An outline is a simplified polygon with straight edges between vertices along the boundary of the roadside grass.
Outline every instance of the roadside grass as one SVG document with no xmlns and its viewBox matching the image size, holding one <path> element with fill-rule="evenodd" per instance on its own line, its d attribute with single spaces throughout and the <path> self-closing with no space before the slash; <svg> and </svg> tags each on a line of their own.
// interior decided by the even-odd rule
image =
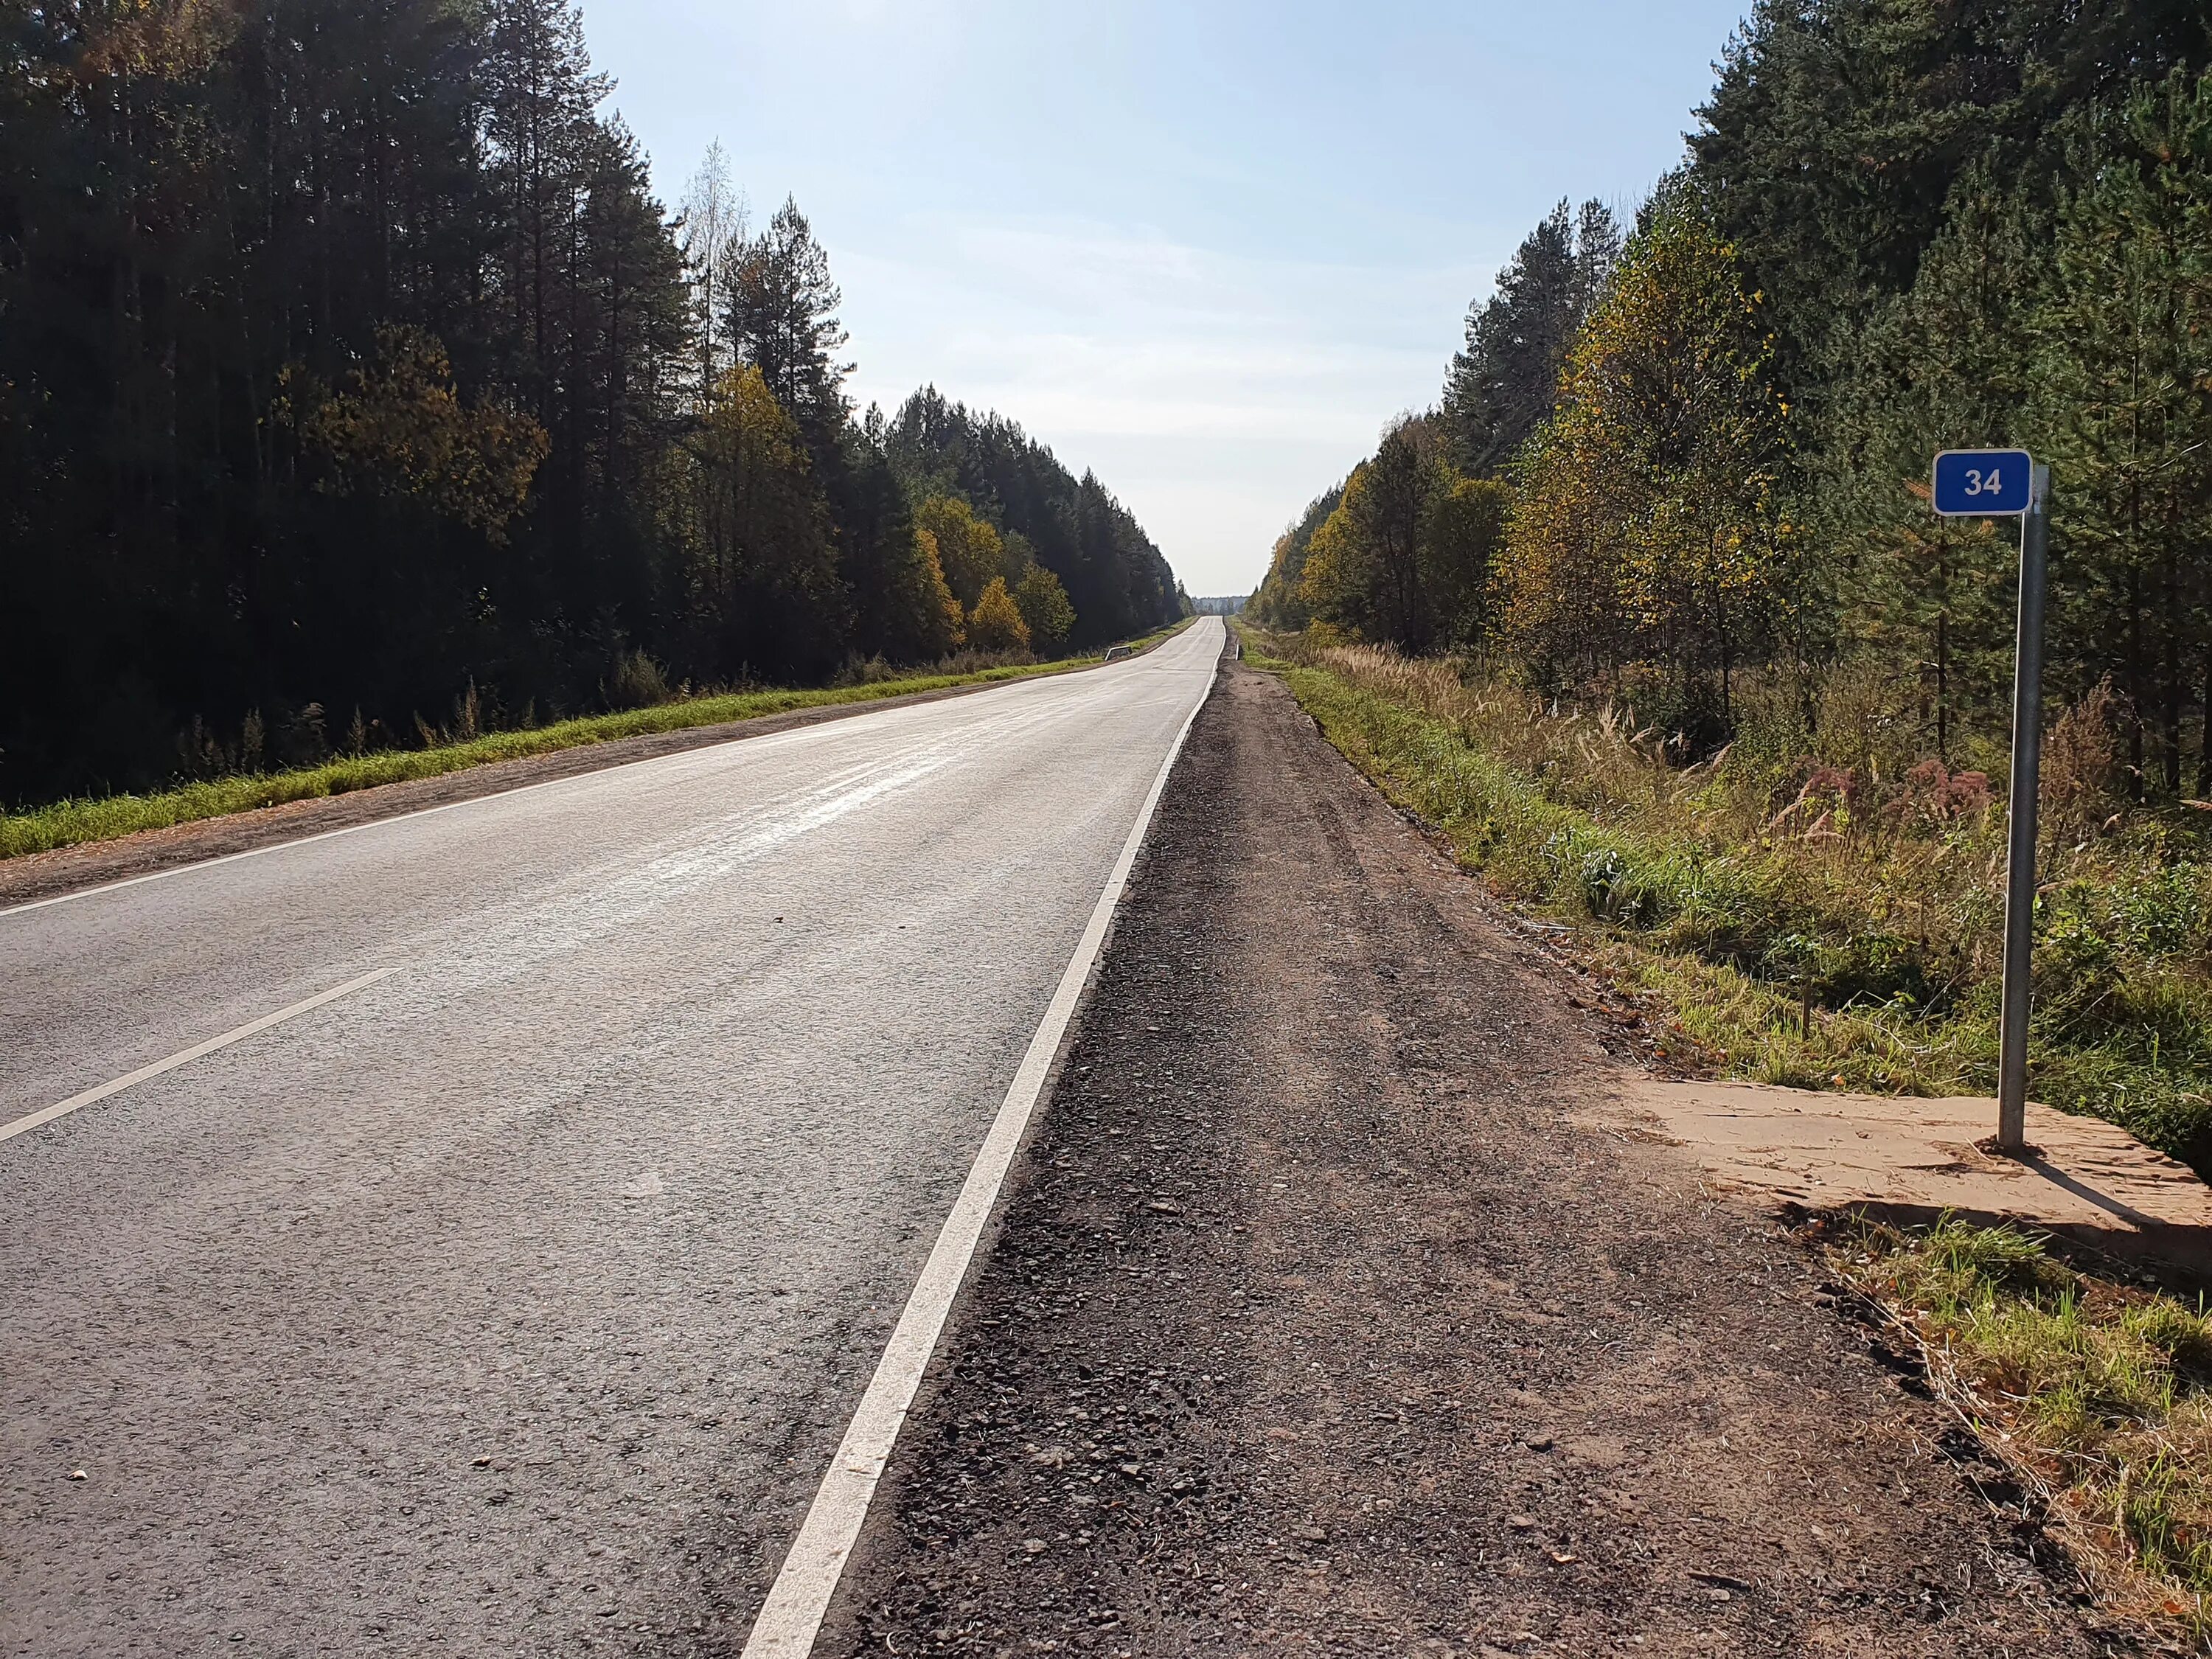
<svg viewBox="0 0 2212 1659">
<path fill-rule="evenodd" d="M 1680 766 L 1622 711 L 1565 712 L 1452 665 L 1245 630 L 1247 660 L 1279 672 L 1325 735 L 1396 803 L 1444 831 L 1465 866 L 1480 872 L 1502 892 L 1568 924 L 1620 984 L 1660 999 L 1717 1071 L 1771 1083 L 1904 1094 L 1989 1093 L 1995 1089 L 2002 922 L 2003 809 L 1987 778 L 1925 764 L 1825 764 L 1741 744 L 1698 765 Z M 2031 1063 L 2036 1099 L 2104 1118 L 2203 1170 L 2212 1157 L 2212 814 L 2118 811 L 2095 799 L 2055 810 L 2038 908 Z"/>
<path fill-rule="evenodd" d="M 1829 1249 L 1832 1266 L 1912 1333 L 1935 1387 L 1981 1435 L 2045 1487 L 2055 1507 L 2085 1534 L 2098 1556 L 2125 1564 L 2149 1583 L 2149 1597 L 2121 1595 L 2186 1621 L 2200 1637 L 2212 1632 L 2212 1321 L 2205 1306 L 2075 1270 L 2052 1258 L 2040 1237 L 2010 1227 L 1981 1228 L 1948 1216 L 1924 1231 L 1868 1226 Z"/>
<path fill-rule="evenodd" d="M 921 674 L 827 688 L 750 690 L 676 699 L 642 708 L 586 716 L 410 750 L 388 750 L 337 758 L 313 766 L 188 782 L 162 791 L 69 799 L 0 816 L 0 860 L 303 799 L 331 797 L 392 783 L 442 775 L 471 768 L 649 734 L 695 728 L 811 708 L 872 702 L 908 695 L 1066 672 L 1101 663 L 1103 653 L 1043 662 L 997 666 L 966 672 Z M 1138 653 L 1148 649 L 1188 625 L 1188 620 L 1128 642 Z"/>
</svg>

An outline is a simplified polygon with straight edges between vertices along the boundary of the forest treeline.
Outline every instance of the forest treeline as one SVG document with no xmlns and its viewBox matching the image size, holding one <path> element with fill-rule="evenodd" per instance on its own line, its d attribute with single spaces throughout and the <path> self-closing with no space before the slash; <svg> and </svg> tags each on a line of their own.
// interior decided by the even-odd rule
<svg viewBox="0 0 2212 1659">
<path fill-rule="evenodd" d="M 1620 703 L 1701 754 L 1732 734 L 1747 684 L 1814 753 L 1826 689 L 1844 679 L 1878 702 L 1895 751 L 2000 765 L 2008 704 L 2017 523 L 1936 520 L 1928 508 L 1929 459 L 1944 447 L 2026 447 L 2053 470 L 2051 695 L 2060 704 L 2092 696 L 2112 720 L 2140 794 L 2212 793 L 2212 11 L 2163 0 L 2080 6 L 2048 0 L 1764 0 L 1728 49 L 1685 159 L 1623 227 L 1601 204 L 1559 208 L 1530 234 L 1469 322 L 1437 405 L 1393 424 L 1376 451 L 1283 536 L 1251 611 L 1263 624 L 1480 658 L 1550 696 Z"/>
<path fill-rule="evenodd" d="M 1174 619 L 1182 598 L 1160 552 L 1095 477 L 1076 478 L 1012 422 L 920 392 L 894 415 L 851 406 L 839 295 L 825 252 L 794 202 L 752 227 L 718 145 L 672 213 L 589 60 L 573 0 L 80 0 L 0 3 L 0 800 L 23 801 L 417 741 L 420 734 L 653 700 L 675 682 L 811 681 L 969 650 L 996 656 L 1097 644 Z"/>
</svg>

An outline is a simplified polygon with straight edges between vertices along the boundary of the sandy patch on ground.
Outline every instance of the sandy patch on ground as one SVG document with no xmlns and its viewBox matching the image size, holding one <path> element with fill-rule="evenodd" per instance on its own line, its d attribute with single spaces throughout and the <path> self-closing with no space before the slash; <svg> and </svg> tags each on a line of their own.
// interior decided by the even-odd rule
<svg viewBox="0 0 2212 1659">
<path fill-rule="evenodd" d="M 1949 1210 L 1985 1224 L 2008 1220 L 2051 1231 L 2125 1258 L 2156 1261 L 2198 1275 L 2212 1273 L 2212 1190 L 2186 1166 L 2146 1146 L 2118 1126 L 2031 1103 L 2026 1130 L 2037 1155 L 2021 1160 L 1991 1154 L 1978 1144 L 1995 1133 L 1996 1102 L 1970 1097 L 1919 1099 L 1809 1091 L 1745 1083 L 1625 1079 L 1601 1112 L 1583 1120 L 1596 1129 L 1636 1127 L 1675 1144 L 1717 1187 L 1823 1212 L 1865 1208 L 1893 1221 L 1920 1221 Z"/>
</svg>

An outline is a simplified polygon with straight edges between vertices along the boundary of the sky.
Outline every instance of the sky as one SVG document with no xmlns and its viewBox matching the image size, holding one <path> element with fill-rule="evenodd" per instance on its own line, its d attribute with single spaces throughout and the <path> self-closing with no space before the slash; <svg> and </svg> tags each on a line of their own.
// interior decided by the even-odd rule
<svg viewBox="0 0 2212 1659">
<path fill-rule="evenodd" d="M 1393 415 L 1432 404 L 1468 313 L 1530 227 L 1563 196 L 1632 206 L 1675 161 L 1745 0 L 1366 0 L 1365 4 L 1132 0 L 584 0 L 593 62 L 618 82 L 611 101 L 653 155 L 656 187 L 673 208 L 711 141 L 720 140 L 757 224 L 793 195 L 829 251 L 843 295 L 855 398 L 892 409 L 921 384 L 1014 418 L 1078 474 L 1089 468 L 1136 514 L 1194 596 L 1249 592 L 1285 525 L 1368 453 Z"/>
</svg>

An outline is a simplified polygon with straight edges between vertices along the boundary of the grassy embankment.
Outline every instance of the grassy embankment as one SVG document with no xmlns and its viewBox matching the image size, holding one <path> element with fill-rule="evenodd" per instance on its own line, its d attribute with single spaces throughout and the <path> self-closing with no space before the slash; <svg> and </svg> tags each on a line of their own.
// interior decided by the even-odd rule
<svg viewBox="0 0 2212 1659">
<path fill-rule="evenodd" d="M 1987 780 L 1875 752 L 1834 755 L 1816 767 L 1786 744 L 1741 740 L 1709 763 L 1683 769 L 1615 715 L 1553 712 L 1509 686 L 1464 680 L 1455 667 L 1362 647 L 1319 647 L 1247 630 L 1249 657 L 1279 672 L 1331 740 L 1397 802 L 1438 827 L 1498 890 L 1570 926 L 1613 981 L 1660 1008 L 1725 1073 L 1772 1082 L 1905 1094 L 1990 1093 L 1996 1081 L 2004 840 L 2003 802 Z M 2100 783 L 2090 734 L 2062 728 L 2051 744 L 2032 1048 L 2034 1097 L 2069 1110 L 2101 1115 L 2203 1168 L 2212 1164 L 2212 812 L 2128 808 Z"/>
<path fill-rule="evenodd" d="M 2048 1255 L 2037 1237 L 2010 1228 L 1983 1229 L 1948 1219 L 1915 1238 L 1875 1227 L 1831 1250 L 1838 1270 L 1887 1308 L 1917 1345 L 1934 1388 L 2074 1526 L 2074 1553 L 2109 1598 L 2130 1610 L 2184 1619 L 2200 1638 L 2212 1632 L 2212 1322 L 2203 1306 L 2073 1271 Z"/>
<path fill-rule="evenodd" d="M 1100 663 L 1101 653 L 959 673 L 927 674 L 830 688 L 752 690 L 678 699 L 639 708 L 587 716 L 411 750 L 389 750 L 341 757 L 312 767 L 216 778 L 153 793 L 64 800 L 0 817 L 0 860 L 295 801 L 324 797 L 632 737 L 705 726 L 811 708 L 878 701 L 896 696 L 1070 672 Z M 1188 625 L 1186 621 L 1128 643 L 1145 651 Z"/>
</svg>

